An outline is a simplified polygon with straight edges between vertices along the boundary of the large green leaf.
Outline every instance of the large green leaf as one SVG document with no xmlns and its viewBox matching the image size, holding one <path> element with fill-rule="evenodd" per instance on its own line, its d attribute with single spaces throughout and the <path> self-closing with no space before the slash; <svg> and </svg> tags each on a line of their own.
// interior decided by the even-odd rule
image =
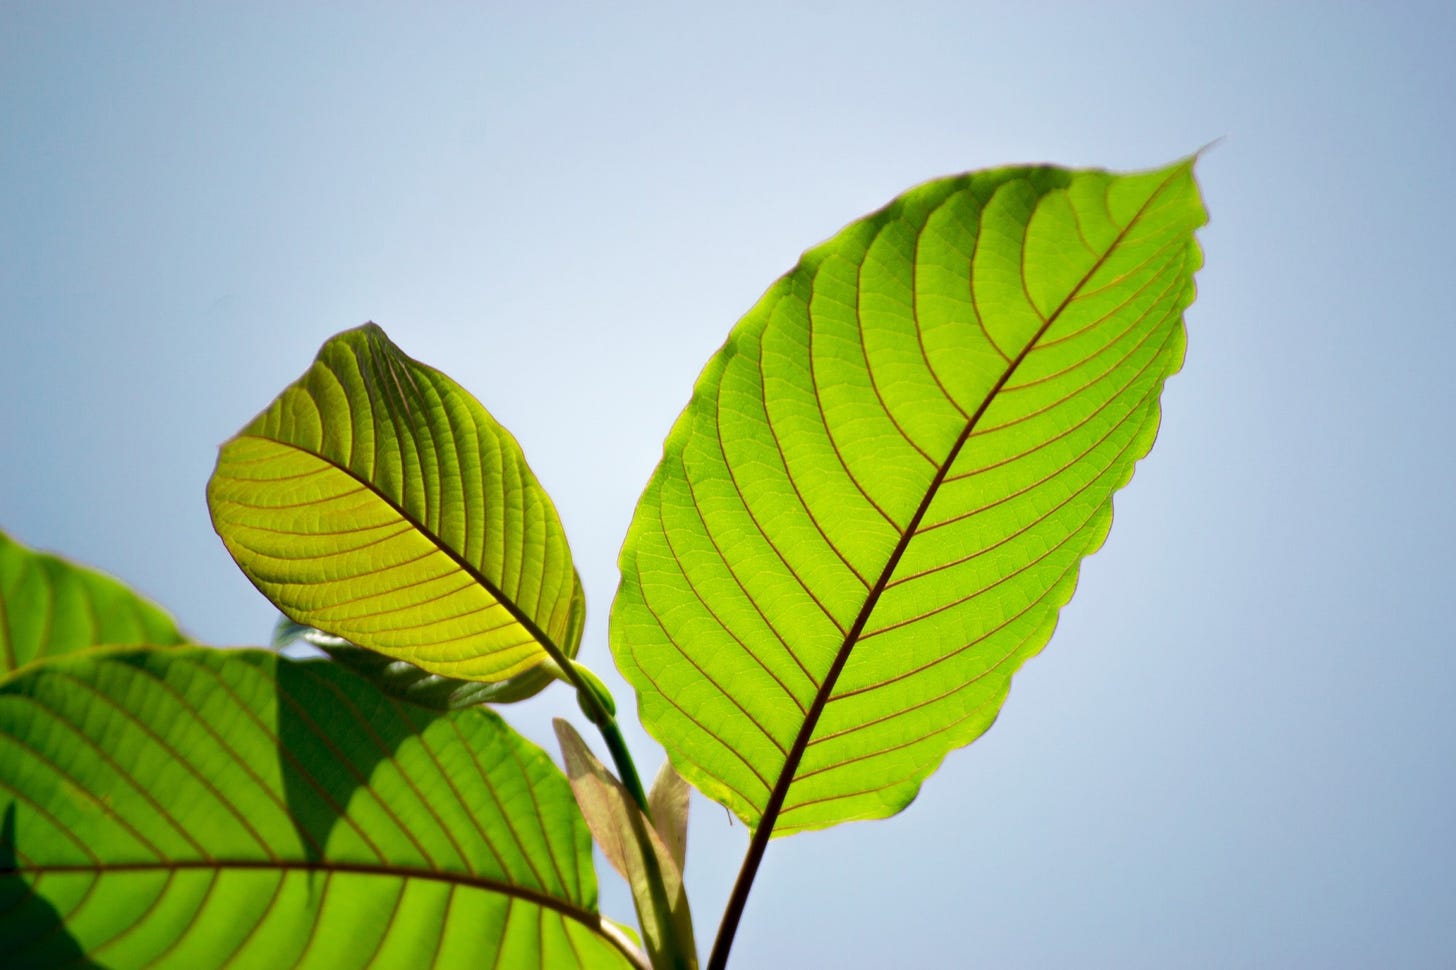
<svg viewBox="0 0 1456 970">
<path fill-rule="evenodd" d="M 1018 665 L 1043 647 L 1074 588 L 1080 559 L 1100 546 L 1111 523 L 1111 498 L 1156 436 L 1161 386 L 1183 359 L 1182 312 L 1193 300 L 1192 274 L 1202 260 L 1192 233 L 1205 219 L 1189 160 L 1158 172 L 1130 175 L 1039 167 L 986 171 L 924 184 L 812 250 L 751 309 L 707 366 L 636 511 L 621 557 L 623 580 L 612 613 L 612 642 L 620 666 L 638 692 L 644 722 L 687 778 L 750 824 L 778 835 L 898 812 L 950 750 L 974 740 L 993 722 Z"/>
<path fill-rule="evenodd" d="M 29 549 L 0 532 L 0 676 L 34 660 L 102 644 L 136 644 L 175 645 L 185 641 L 168 614 L 107 575 Z"/>
<path fill-rule="evenodd" d="M 214 525 L 238 564 L 259 589 L 293 620 L 446 677 L 495 682 L 526 674 L 550 657 L 559 665 L 577 651 L 585 600 L 556 509 L 529 469 L 516 441 L 475 399 L 444 375 L 404 355 L 371 323 L 328 340 L 309 371 L 222 449 L 207 492 Z"/>
<path fill-rule="evenodd" d="M 389 699 L 365 681 L 329 662 L 297 663 L 260 651 L 104 651 L 38 664 L 0 686 L 0 948 L 7 966 L 54 966 L 78 955 L 116 966 L 470 966 L 535 967 L 632 965 L 596 912 L 590 842 L 565 779 L 548 758 L 483 708 L 440 714 Z"/>
</svg>

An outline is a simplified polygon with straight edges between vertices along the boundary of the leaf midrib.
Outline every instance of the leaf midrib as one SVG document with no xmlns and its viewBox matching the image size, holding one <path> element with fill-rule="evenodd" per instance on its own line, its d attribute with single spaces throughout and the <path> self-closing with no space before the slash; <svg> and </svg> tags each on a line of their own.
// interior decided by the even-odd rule
<svg viewBox="0 0 1456 970">
<path fill-rule="evenodd" d="M 847 664 L 877 604 L 951 468 L 987 410 L 1025 359 L 1103 265 L 1170 183 L 1180 168 L 1159 184 L 1031 337 L 1013 360 L 1009 361 L 997 381 L 987 392 L 975 412 L 967 418 L 965 426 L 928 485 L 921 502 L 908 523 L 845 637 L 811 703 L 802 726 L 789 750 L 754 834 L 754 845 L 767 844 L 807 748 L 839 677 Z M 1043 200 L 1038 199 L 1033 215 Z"/>
<path fill-rule="evenodd" d="M 1179 165 L 1157 185 L 1089 267 L 1027 341 L 1014 360 L 1008 359 L 1005 369 L 971 416 L 928 486 L 920 504 L 906 526 L 845 637 L 813 699 L 808 712 L 780 770 L 752 838 L 730 896 L 708 964 L 708 970 L 723 970 L 752 883 L 809 743 L 836 684 L 893 574 L 955 461 L 990 406 L 1025 359 L 1126 238 L 1152 205 L 1184 168 Z M 1029 229 L 1032 218 L 1045 197 L 1038 198 L 1024 226 Z M 1021 257 L 1024 265 L 1026 240 L 1023 234 Z M 916 232 L 917 246 L 924 229 L 923 224 Z M 1037 304 L 1026 294 L 1033 309 Z M 1025 274 L 1023 269 L 1022 284 L 1025 289 Z"/>
<path fill-rule="evenodd" d="M 558 912 L 581 923 L 594 931 L 598 930 L 599 913 L 541 891 L 478 875 L 415 867 L 380 864 L 316 862 L 277 860 L 236 860 L 211 859 L 124 863 L 29 864 L 0 869 L 0 877 L 32 875 L 36 877 L 52 874 L 202 871 L 265 870 L 375 876 L 399 879 L 416 879 L 467 887 L 525 900 Z"/>
<path fill-rule="evenodd" d="M 345 465 L 324 454 L 272 436 L 253 433 L 238 434 L 238 439 L 249 438 L 274 444 L 317 460 L 343 473 L 387 505 L 417 532 L 426 538 L 436 550 L 445 554 L 469 577 L 505 608 L 515 621 L 521 625 L 532 639 L 559 665 L 564 667 L 569 663 L 563 651 L 512 598 L 508 596 L 474 565 L 373 483 Z"/>
</svg>

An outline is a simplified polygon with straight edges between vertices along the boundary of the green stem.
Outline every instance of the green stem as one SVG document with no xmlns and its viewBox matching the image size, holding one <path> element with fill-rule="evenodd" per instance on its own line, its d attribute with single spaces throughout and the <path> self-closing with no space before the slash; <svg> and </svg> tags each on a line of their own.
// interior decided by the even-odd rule
<svg viewBox="0 0 1456 970">
<path fill-rule="evenodd" d="M 671 970 L 686 970 L 691 965 L 682 952 L 682 944 L 675 931 L 672 912 L 658 860 L 645 826 L 652 824 L 648 800 L 629 750 L 614 715 L 614 705 L 604 687 L 590 671 L 570 660 L 563 669 L 568 679 L 576 689 L 583 711 L 598 729 L 605 742 L 622 783 L 641 810 L 641 814 L 631 816 L 630 823 L 641 853 L 650 898 L 648 902 L 664 935 Z M 645 919 L 645 915 L 639 911 L 639 919 Z"/>
<path fill-rule="evenodd" d="M 621 781 L 644 814 L 651 820 L 648 800 L 629 751 L 615 719 L 615 705 L 605 687 L 590 670 L 572 659 L 565 658 L 565 663 L 557 663 L 567 680 L 577 690 L 578 702 L 587 718 L 596 726 L 606 744 Z"/>
<path fill-rule="evenodd" d="M 604 740 L 624 786 L 650 821 L 651 817 L 647 797 L 626 744 L 615 719 L 609 715 L 605 723 L 601 723 L 597 726 Z"/>
</svg>

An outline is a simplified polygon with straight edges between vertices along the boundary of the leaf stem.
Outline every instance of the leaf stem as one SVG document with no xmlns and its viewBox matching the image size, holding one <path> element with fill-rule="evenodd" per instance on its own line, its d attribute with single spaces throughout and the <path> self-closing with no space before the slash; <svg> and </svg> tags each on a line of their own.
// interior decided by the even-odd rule
<svg viewBox="0 0 1456 970">
<path fill-rule="evenodd" d="M 682 951 L 683 942 L 678 939 L 661 869 L 650 838 L 644 826 L 653 824 L 647 796 L 612 710 L 613 704 L 603 697 L 605 689 L 596 678 L 574 661 L 570 661 L 561 668 L 575 688 L 583 711 L 598 729 L 606 744 L 623 786 L 642 812 L 629 815 L 631 827 L 642 857 L 644 874 L 648 882 L 649 904 L 663 934 L 667 957 L 673 970 L 687 970 L 691 963 Z M 639 907 L 639 919 L 646 919 L 640 909 L 643 901 L 637 900 Z"/>
<path fill-rule="evenodd" d="M 597 728 L 605 742 L 622 783 L 644 814 L 651 820 L 647 797 L 629 750 L 615 718 L 614 704 L 605 688 L 590 670 L 571 658 L 565 656 L 553 643 L 548 649 L 565 679 L 575 688 L 582 711 Z"/>
<path fill-rule="evenodd" d="M 605 742 L 623 784 L 650 822 L 651 818 L 646 795 L 627 746 L 614 717 L 609 715 L 604 723 L 599 723 L 597 726 Z"/>
<path fill-rule="evenodd" d="M 773 830 L 772 825 L 761 826 L 755 830 L 723 915 L 706 970 L 725 970 L 728 957 L 751 888 Z"/>
</svg>

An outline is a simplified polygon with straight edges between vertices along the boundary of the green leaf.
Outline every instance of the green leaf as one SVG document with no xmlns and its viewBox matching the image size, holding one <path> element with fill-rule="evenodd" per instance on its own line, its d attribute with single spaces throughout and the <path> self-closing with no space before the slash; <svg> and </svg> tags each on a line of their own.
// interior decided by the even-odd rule
<svg viewBox="0 0 1456 970">
<path fill-rule="evenodd" d="M 694 970 L 697 966 L 692 920 L 679 861 L 618 779 L 597 758 L 569 722 L 558 718 L 553 721 L 570 782 L 581 812 L 604 856 L 630 887 L 653 967 Z"/>
<path fill-rule="evenodd" d="M 222 449 L 207 492 L 214 525 L 245 575 L 291 619 L 448 678 L 501 682 L 530 670 L 549 658 L 562 667 L 579 646 L 585 600 L 556 509 L 527 466 L 517 442 L 477 401 L 446 376 L 407 357 L 373 323 L 329 339 L 308 372 Z"/>
<path fill-rule="evenodd" d="M 107 575 L 29 549 L 0 532 L 0 675 L 36 660 L 104 644 L 124 645 L 146 643 L 162 646 L 181 644 L 185 639 L 165 612 Z"/>
<path fill-rule="evenodd" d="M 401 966 L 632 967 L 618 933 L 598 916 L 588 834 L 578 817 L 567 782 L 547 757 L 482 708 L 440 715 L 391 700 L 361 679 L 325 661 L 293 662 L 262 651 L 111 650 L 38 664 L 0 685 L 0 946 L 9 966 L 52 966 L 77 953 L 112 966 Z"/>
<path fill-rule="evenodd" d="M 636 511 L 621 557 L 623 579 L 611 618 L 612 643 L 619 665 L 639 694 L 643 720 L 687 779 L 753 826 L 779 835 L 899 812 L 949 751 L 972 741 L 991 725 L 1020 663 L 1043 648 L 1074 588 L 1080 560 L 1101 545 L 1112 519 L 1111 499 L 1156 436 L 1160 388 L 1184 357 L 1183 311 L 1193 300 L 1192 274 L 1202 261 L 1192 232 L 1206 220 L 1188 161 L 1143 175 L 1010 167 L 923 184 L 814 249 L 748 313 L 704 371 Z"/>
<path fill-rule="evenodd" d="M 272 647 L 279 649 L 293 642 L 301 641 L 323 651 L 332 659 L 370 681 L 387 694 L 435 710 L 456 710 L 484 703 L 502 704 L 522 700 L 535 695 L 555 678 L 547 665 L 538 666 L 505 681 L 491 683 L 451 678 L 429 673 L 411 664 L 347 642 L 341 638 L 301 625 L 283 616 L 275 631 Z"/>
</svg>

